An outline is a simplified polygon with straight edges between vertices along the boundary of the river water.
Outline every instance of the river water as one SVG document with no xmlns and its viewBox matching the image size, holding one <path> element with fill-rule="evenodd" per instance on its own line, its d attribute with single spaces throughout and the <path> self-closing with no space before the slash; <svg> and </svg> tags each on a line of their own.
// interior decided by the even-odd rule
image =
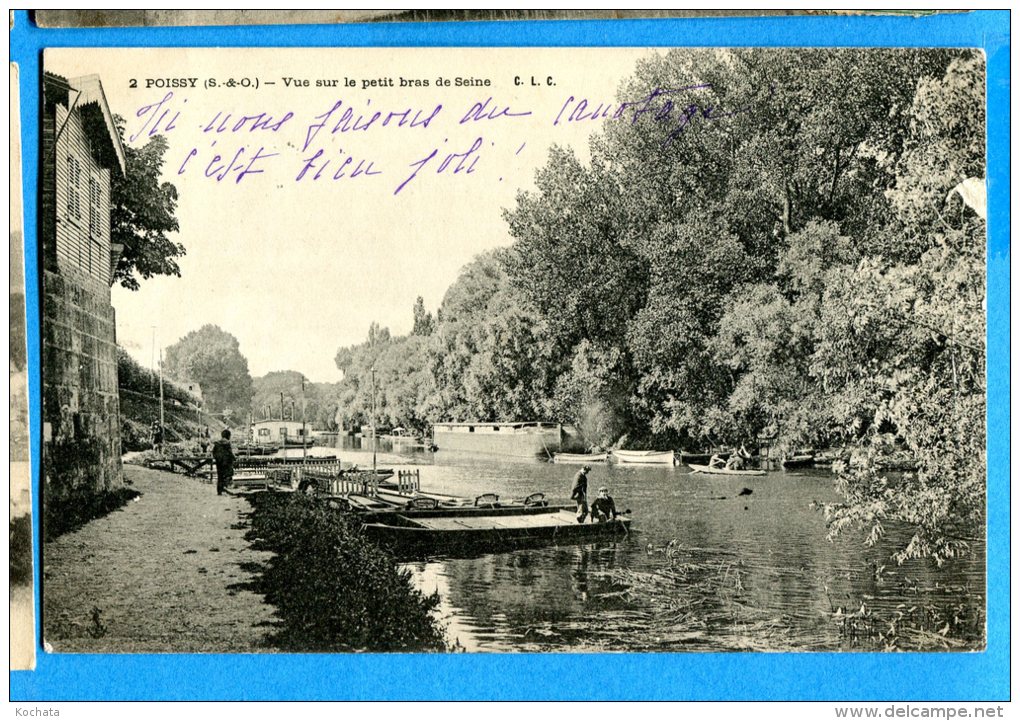
<svg viewBox="0 0 1020 721">
<path fill-rule="evenodd" d="M 405 563 L 420 590 L 441 596 L 440 612 L 451 642 L 469 651 L 577 651 L 874 650 L 891 649 L 976 650 L 984 645 L 985 570 L 982 550 L 937 568 L 929 561 L 911 561 L 899 566 L 889 557 L 908 540 L 904 530 L 889 526 L 877 545 L 867 546 L 863 533 L 853 532 L 828 541 L 821 505 L 839 500 L 831 474 L 820 469 L 769 472 L 764 478 L 693 475 L 688 467 L 597 465 L 589 475 L 590 491 L 608 485 L 619 509 L 632 510 L 632 532 L 625 537 L 581 544 L 553 545 L 453 558 L 439 556 Z M 552 503 L 567 503 L 576 466 L 408 448 L 379 440 L 379 467 L 419 467 L 422 490 L 466 496 L 492 492 L 515 499 L 541 490 Z M 369 467 L 372 453 L 361 448 L 361 439 L 342 438 L 341 459 Z"/>
</svg>

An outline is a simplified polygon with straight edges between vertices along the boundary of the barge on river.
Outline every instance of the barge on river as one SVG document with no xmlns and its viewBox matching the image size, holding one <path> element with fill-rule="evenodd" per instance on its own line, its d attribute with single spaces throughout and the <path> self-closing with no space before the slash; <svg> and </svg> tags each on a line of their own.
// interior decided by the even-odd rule
<svg viewBox="0 0 1020 721">
<path fill-rule="evenodd" d="M 433 427 L 434 443 L 439 451 L 455 451 L 481 453 L 491 455 L 528 458 L 542 457 L 548 459 L 561 449 L 563 442 L 563 426 L 556 423 L 538 422 L 485 423 L 481 422 L 465 423 L 436 423 Z"/>
</svg>

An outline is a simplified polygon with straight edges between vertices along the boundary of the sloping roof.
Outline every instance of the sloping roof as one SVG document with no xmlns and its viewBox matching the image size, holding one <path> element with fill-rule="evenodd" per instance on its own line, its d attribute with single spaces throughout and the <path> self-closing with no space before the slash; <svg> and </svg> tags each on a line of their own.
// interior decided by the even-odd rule
<svg viewBox="0 0 1020 721">
<path fill-rule="evenodd" d="M 101 144 L 100 154 L 112 170 L 115 165 L 123 175 L 125 171 L 126 159 L 120 136 L 117 130 L 98 75 L 89 75 L 66 79 L 52 73 L 44 73 L 44 82 L 52 88 L 57 88 L 65 93 L 61 99 L 68 105 L 68 110 L 72 107 L 80 109 L 88 132 L 95 136 L 101 135 L 107 142 Z"/>
</svg>

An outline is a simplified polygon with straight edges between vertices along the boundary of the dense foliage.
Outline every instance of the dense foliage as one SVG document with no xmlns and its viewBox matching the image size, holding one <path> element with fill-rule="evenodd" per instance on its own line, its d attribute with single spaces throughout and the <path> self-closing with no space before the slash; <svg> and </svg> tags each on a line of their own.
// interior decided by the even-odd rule
<svg viewBox="0 0 1020 721">
<path fill-rule="evenodd" d="M 118 346 L 117 350 L 118 358 L 118 384 L 120 389 L 124 390 L 153 399 L 159 399 L 160 385 L 159 374 L 155 371 L 143 367 L 128 354 L 122 347 Z M 168 378 L 163 378 L 163 398 L 170 403 L 176 402 L 186 406 L 196 404 L 196 398 Z"/>
<path fill-rule="evenodd" d="M 433 615 L 439 600 L 438 595 L 426 596 L 414 588 L 408 570 L 398 570 L 392 558 L 363 537 L 356 521 L 331 508 L 323 500 L 301 494 L 286 495 L 264 493 L 249 497 L 254 507 L 249 536 L 256 548 L 274 552 L 259 581 L 259 590 L 278 611 L 282 623 L 273 637 L 273 645 L 288 651 L 448 651 L 443 631 Z"/>
<path fill-rule="evenodd" d="M 164 136 L 156 135 L 140 148 L 129 146 L 124 140 L 124 119 L 115 115 L 116 128 L 120 134 L 125 155 L 125 174 L 115 173 L 111 175 L 111 243 L 124 246 L 114 273 L 114 279 L 124 287 L 133 290 L 139 289 L 138 277 L 145 279 L 158 275 L 181 275 L 176 259 L 186 253 L 184 246 L 169 239 L 168 234 L 180 230 L 175 213 L 178 198 L 175 186 L 160 179 L 168 144 Z"/>
<path fill-rule="evenodd" d="M 431 332 L 396 338 L 374 326 L 367 344 L 339 350 L 336 362 L 345 373 L 339 407 L 356 416 L 371 406 L 367 380 L 375 367 L 380 417 L 392 424 L 424 426 L 430 421 L 551 419 L 578 424 L 592 444 L 648 444 L 695 448 L 744 443 L 780 451 L 806 446 L 836 448 L 853 461 L 838 475 L 847 501 L 826 510 L 832 532 L 862 522 L 877 540 L 889 519 L 908 523 L 917 533 L 900 555 L 949 558 L 983 533 L 985 366 L 984 209 L 973 191 L 984 184 L 984 68 L 982 58 L 970 52 L 941 50 L 716 50 L 674 51 L 642 62 L 619 90 L 619 101 L 635 101 L 658 89 L 701 87 L 664 100 L 650 112 L 608 121 L 591 140 L 591 160 L 585 164 L 569 149 L 553 148 L 531 192 L 522 192 L 505 216 L 515 244 L 467 265 L 444 299 Z M 910 456 L 917 470 L 892 480 L 881 471 L 892 454 Z"/>
<path fill-rule="evenodd" d="M 187 334 L 166 349 L 165 360 L 166 376 L 179 381 L 192 381 L 200 384 L 203 396 L 203 408 L 211 413 L 221 414 L 236 423 L 246 423 L 254 391 L 247 360 L 240 352 L 237 339 L 217 326 L 209 324 Z"/>
<path fill-rule="evenodd" d="M 253 379 L 254 396 L 251 405 L 251 414 L 256 421 L 268 418 L 280 418 L 282 414 L 286 419 L 301 420 L 303 416 L 310 427 L 325 430 L 333 430 L 336 425 L 335 418 L 338 406 L 336 384 L 310 382 L 298 371 L 274 371 Z"/>
</svg>

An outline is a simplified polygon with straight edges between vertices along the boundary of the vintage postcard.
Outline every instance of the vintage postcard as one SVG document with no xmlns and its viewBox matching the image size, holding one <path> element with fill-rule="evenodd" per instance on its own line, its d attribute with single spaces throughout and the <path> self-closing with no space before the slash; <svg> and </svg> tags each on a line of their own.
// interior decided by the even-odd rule
<svg viewBox="0 0 1020 721">
<path fill-rule="evenodd" d="M 9 289 L 10 322 L 9 327 L 9 467 L 10 477 L 9 531 L 10 633 L 9 660 L 11 670 L 32 669 L 35 658 L 35 609 L 33 587 L 33 547 L 28 392 L 23 224 L 21 182 L 21 135 L 18 84 L 19 70 L 16 64 L 10 63 L 9 73 L 12 92 L 10 98 L 10 155 L 9 180 L 10 184 Z"/>
<path fill-rule="evenodd" d="M 662 18 L 816 15 L 858 13 L 867 11 L 757 9 L 753 10 L 667 9 L 588 10 L 522 9 L 310 10 L 306 9 L 246 10 L 227 9 L 205 10 L 89 10 L 41 9 L 34 12 L 34 19 L 39 26 L 51 28 L 197 26 L 232 26 L 310 24 L 331 24 L 373 22 L 507 21 L 553 20 L 608 20 Z M 909 11 L 918 14 L 926 14 L 934 11 Z M 871 11 L 880 14 L 884 11 Z"/>
<path fill-rule="evenodd" d="M 42 251 L 43 633 L 53 652 L 451 652 L 982 651 L 986 646 L 986 57 L 969 49 L 508 48 L 46 49 L 41 71 L 39 232 Z"/>
</svg>

